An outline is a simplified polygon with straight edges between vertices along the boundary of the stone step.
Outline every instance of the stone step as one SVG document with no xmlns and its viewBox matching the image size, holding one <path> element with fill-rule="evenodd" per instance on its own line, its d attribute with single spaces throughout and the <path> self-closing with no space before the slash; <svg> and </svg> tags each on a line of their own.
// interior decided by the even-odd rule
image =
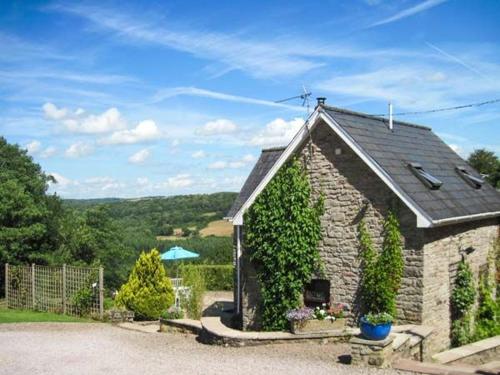
<svg viewBox="0 0 500 375">
<path fill-rule="evenodd" d="M 492 361 L 485 364 L 479 366 L 477 373 L 484 374 L 500 374 L 500 361 Z"/>
<path fill-rule="evenodd" d="M 436 375 L 466 375 L 477 374 L 475 367 L 462 365 L 458 365 L 454 366 L 432 363 L 414 361 L 412 360 L 403 359 L 393 363 L 392 367 L 396 369 L 406 371 L 425 374 Z"/>
<path fill-rule="evenodd" d="M 401 350 L 399 349 L 404 349 L 406 344 L 409 343 L 410 340 L 412 336 L 408 334 L 404 333 L 396 333 L 398 334 L 394 334 L 394 339 L 392 343 L 393 350 L 396 351 Z"/>
</svg>

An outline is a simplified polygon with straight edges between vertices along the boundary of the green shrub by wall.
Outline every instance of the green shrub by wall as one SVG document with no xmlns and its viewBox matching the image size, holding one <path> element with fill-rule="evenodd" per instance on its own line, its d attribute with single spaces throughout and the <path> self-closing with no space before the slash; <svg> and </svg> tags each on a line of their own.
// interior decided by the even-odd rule
<svg viewBox="0 0 500 375">
<path fill-rule="evenodd" d="M 190 288 L 189 295 L 185 298 L 181 298 L 181 306 L 186 312 L 188 318 L 198 320 L 201 318 L 203 309 L 203 296 L 206 289 L 203 275 L 200 269 L 195 267 L 181 267 L 181 275 L 183 279 L 183 285 Z"/>
<path fill-rule="evenodd" d="M 116 298 L 116 305 L 135 312 L 135 317 L 139 319 L 158 319 L 162 313 L 174 303 L 174 291 L 170 280 L 167 276 L 158 251 L 155 249 L 148 253 L 143 252 L 137 261 L 130 275 L 128 282 L 121 287 Z"/>
<path fill-rule="evenodd" d="M 233 265 L 186 265 L 185 268 L 193 268 L 198 269 L 203 276 L 205 283 L 206 289 L 214 291 L 221 290 L 228 290 L 228 291 L 233 289 Z"/>
</svg>

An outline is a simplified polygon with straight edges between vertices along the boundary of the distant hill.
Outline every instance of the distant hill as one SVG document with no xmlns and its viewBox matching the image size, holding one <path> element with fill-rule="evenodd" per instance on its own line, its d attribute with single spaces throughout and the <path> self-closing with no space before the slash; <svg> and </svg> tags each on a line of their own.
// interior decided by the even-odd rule
<svg viewBox="0 0 500 375">
<path fill-rule="evenodd" d="M 128 199 L 114 198 L 92 199 L 70 199 L 64 200 L 64 204 L 78 210 L 84 210 L 96 206 L 103 206 L 107 207 L 111 217 L 119 223 L 121 227 L 129 231 L 149 231 L 154 235 L 169 235 L 174 228 L 188 228 L 201 231 L 209 222 L 222 219 L 232 205 L 237 193 L 227 192 L 222 192 L 211 194 L 182 195 L 167 197 L 149 197 Z"/>
</svg>

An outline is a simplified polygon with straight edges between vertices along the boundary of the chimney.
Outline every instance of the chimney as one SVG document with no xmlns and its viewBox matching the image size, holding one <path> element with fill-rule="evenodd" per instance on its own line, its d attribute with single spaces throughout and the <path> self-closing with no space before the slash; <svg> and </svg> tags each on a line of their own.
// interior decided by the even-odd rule
<svg viewBox="0 0 500 375">
<path fill-rule="evenodd" d="M 325 105 L 326 97 L 318 97 L 316 98 L 317 102 L 317 106 L 320 106 Z"/>
<path fill-rule="evenodd" d="M 389 102 L 389 128 L 392 132 L 393 130 L 393 107 L 391 102 Z"/>
</svg>

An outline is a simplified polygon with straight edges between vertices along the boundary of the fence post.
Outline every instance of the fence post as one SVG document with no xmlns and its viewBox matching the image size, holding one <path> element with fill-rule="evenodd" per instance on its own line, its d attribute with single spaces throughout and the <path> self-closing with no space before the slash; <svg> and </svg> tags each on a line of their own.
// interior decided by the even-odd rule
<svg viewBox="0 0 500 375">
<path fill-rule="evenodd" d="M 5 297 L 7 304 L 7 308 L 9 308 L 9 265 L 7 262 L 5 265 Z"/>
<path fill-rule="evenodd" d="M 67 310 L 66 303 L 66 264 L 63 264 L 62 271 L 62 300 L 63 310 L 63 314 L 66 314 Z"/>
<path fill-rule="evenodd" d="M 103 267 L 99 267 L 99 314 L 100 320 L 103 320 L 104 306 L 104 297 L 103 278 Z"/>
<path fill-rule="evenodd" d="M 32 305 L 34 311 L 35 309 L 36 302 L 35 297 L 35 265 L 36 264 L 32 263 L 31 268 L 31 279 L 32 285 Z"/>
</svg>

